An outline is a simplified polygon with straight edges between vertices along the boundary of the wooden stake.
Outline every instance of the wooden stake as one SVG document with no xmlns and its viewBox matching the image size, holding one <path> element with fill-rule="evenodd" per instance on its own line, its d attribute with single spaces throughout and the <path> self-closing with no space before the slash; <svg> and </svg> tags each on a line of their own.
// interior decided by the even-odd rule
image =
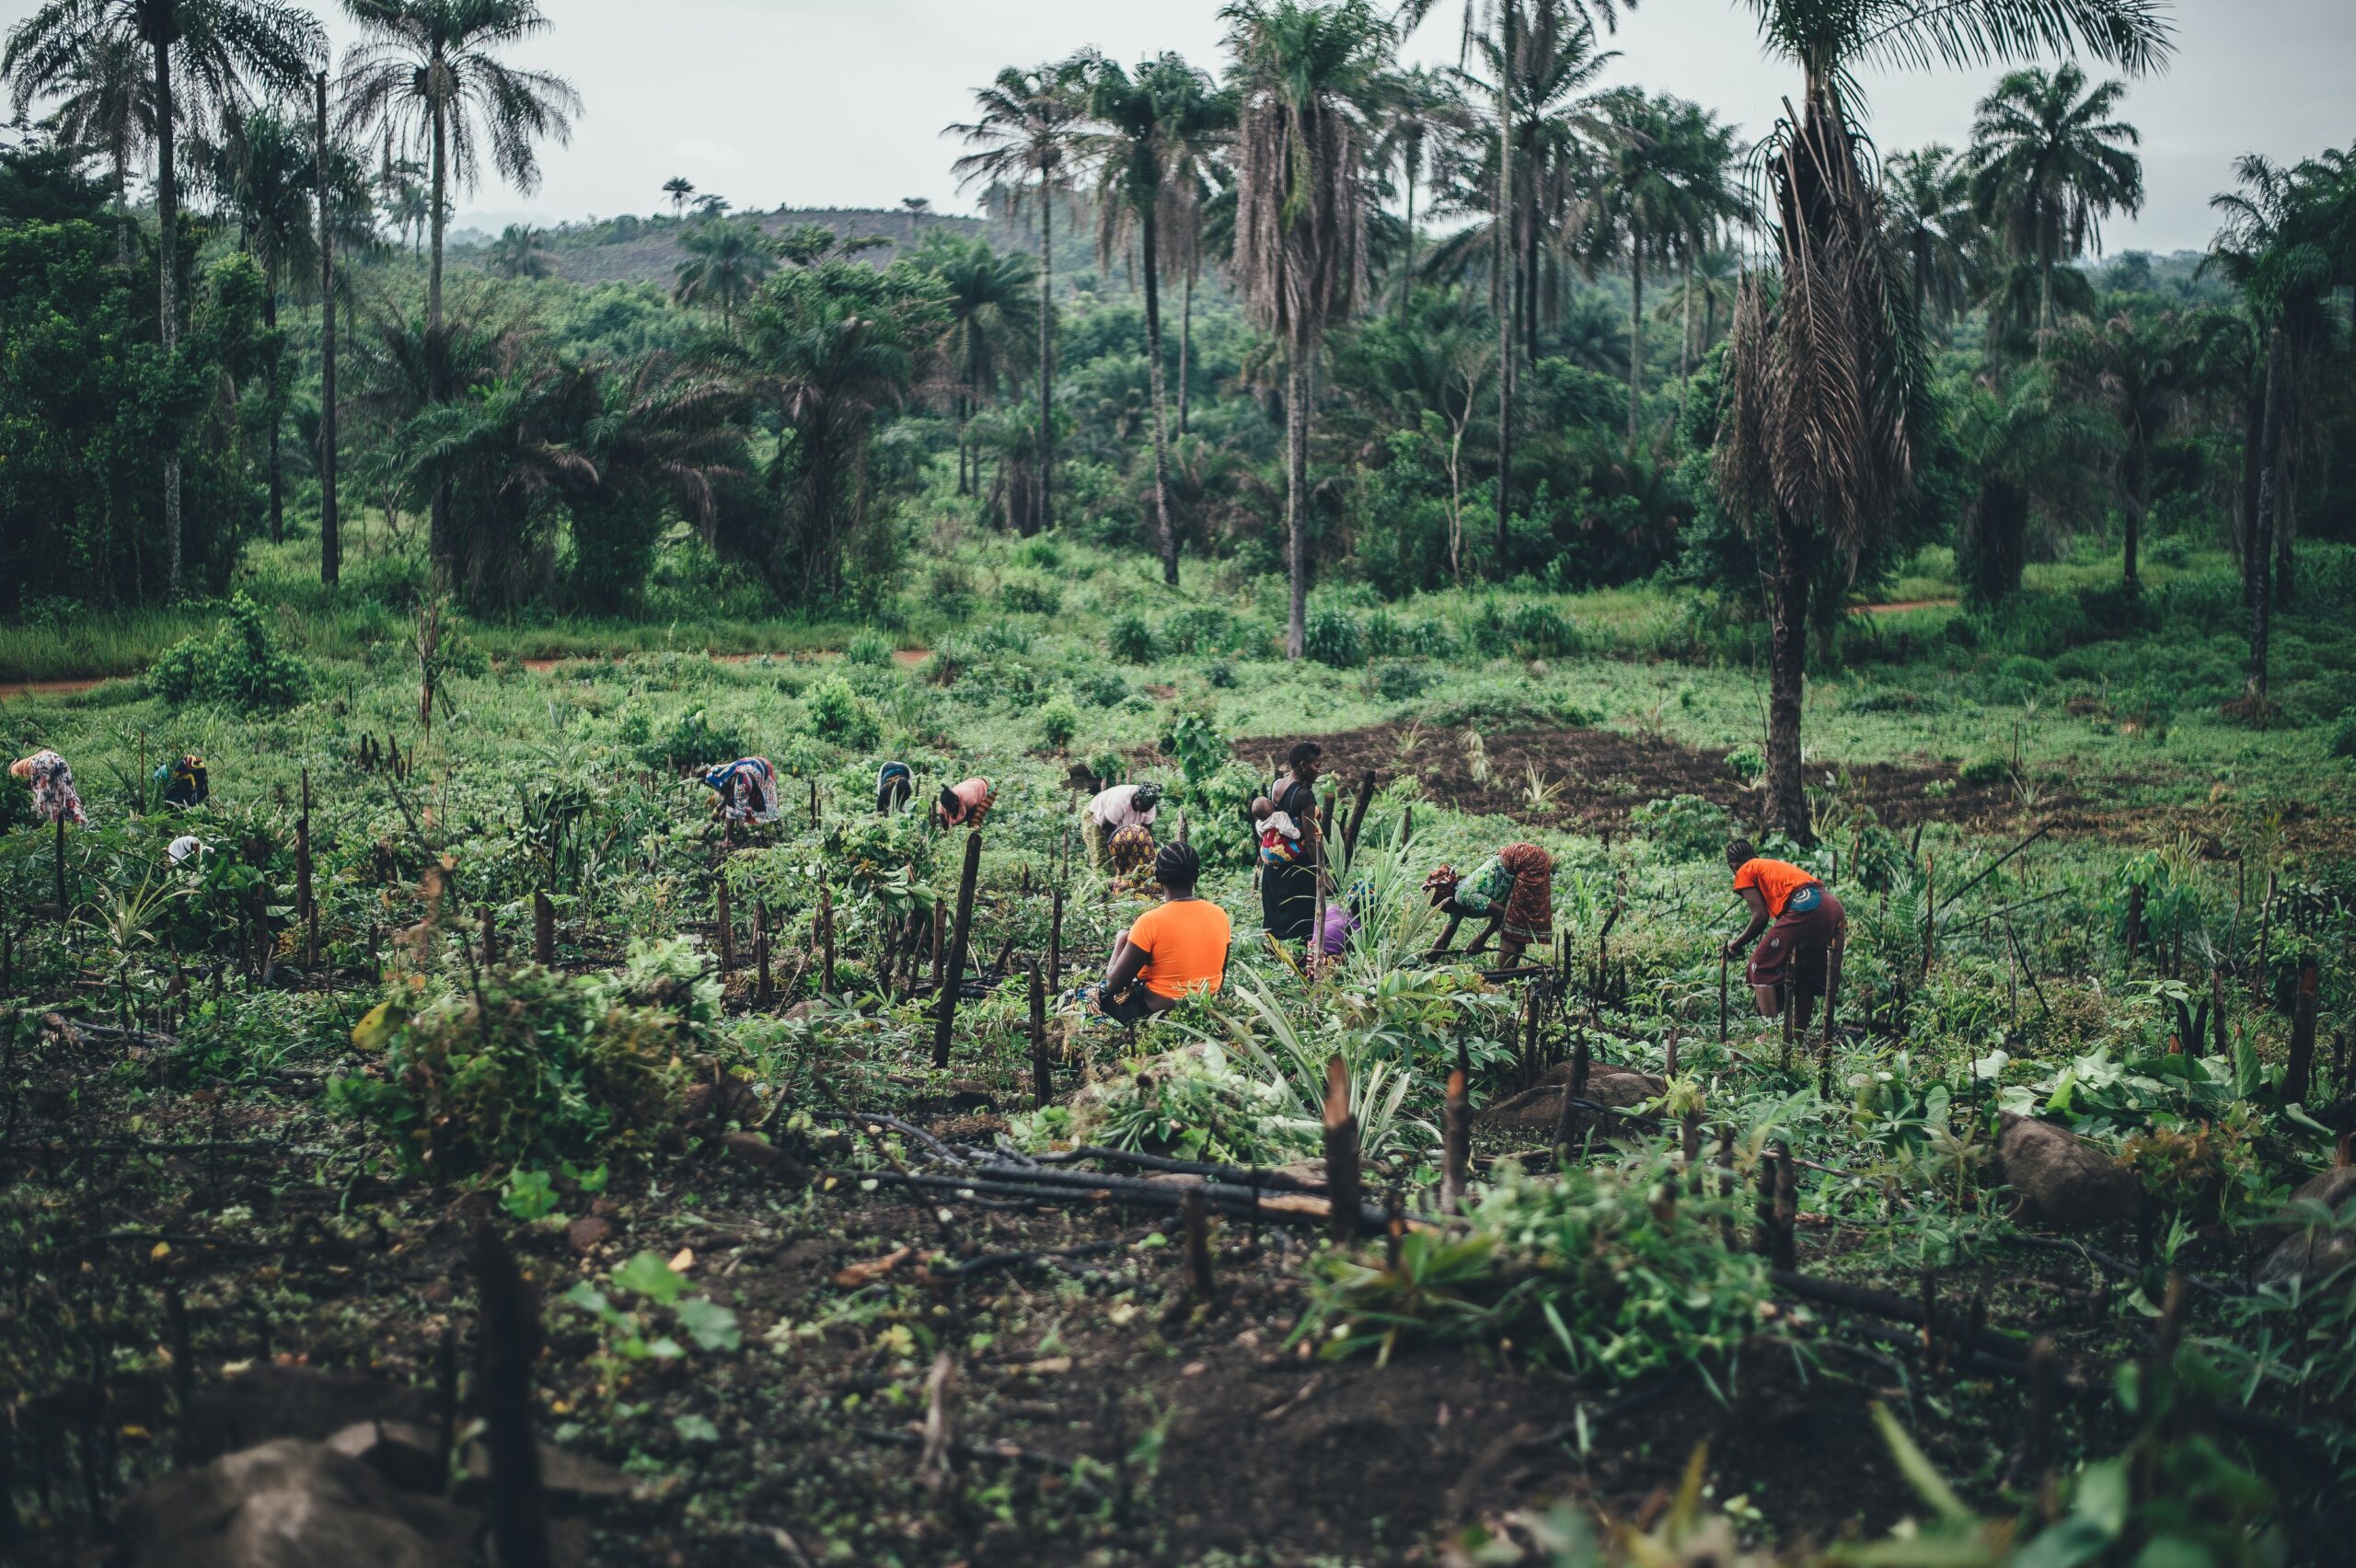
<svg viewBox="0 0 2356 1568">
<path fill-rule="evenodd" d="M 1344 865 L 1347 866 L 1355 864 L 1355 847 L 1375 789 L 1376 774 L 1370 768 L 1363 774 L 1351 813 L 1345 823 L 1343 833 Z"/>
<path fill-rule="evenodd" d="M 2212 1055 L 2221 1058 L 2228 1057 L 2229 1048 L 2225 1015 L 2225 988 L 2222 968 L 2213 968 L 2212 974 L 2212 988 L 2211 1020 L 2212 1041 Z"/>
<path fill-rule="evenodd" d="M 66 826 L 64 816 L 61 813 L 55 824 L 54 891 L 59 926 L 63 930 L 68 923 L 66 862 Z"/>
<path fill-rule="evenodd" d="M 555 945 L 555 909 L 546 890 L 536 890 L 534 896 L 534 949 L 535 962 L 544 968 L 552 968 L 556 963 Z"/>
<path fill-rule="evenodd" d="M 715 913 L 720 968 L 723 976 L 735 966 L 734 932 L 729 886 L 723 870 L 715 876 Z"/>
<path fill-rule="evenodd" d="M 1051 892 L 1051 917 L 1047 956 L 1046 984 L 1051 990 L 1058 988 L 1060 982 L 1061 939 L 1065 901 L 1064 887 L 1059 883 Z"/>
<path fill-rule="evenodd" d="M 1820 1100 L 1829 1102 L 1831 1096 L 1837 1007 L 1844 953 L 1844 941 L 1836 941 L 1828 951 L 1822 1028 L 1819 1049 L 1819 1088 Z"/>
<path fill-rule="evenodd" d="M 542 1345 L 537 1307 L 505 1243 L 486 1226 L 474 1244 L 480 1306 L 479 1389 L 486 1421 L 490 1464 L 491 1534 L 502 1568 L 549 1568 L 550 1559 L 537 1440 L 535 1434 L 532 1369 Z"/>
<path fill-rule="evenodd" d="M 2131 886 L 2129 893 L 2128 919 L 2125 959 L 2126 973 L 2131 975 L 2138 951 L 2142 943 L 2145 899 L 2145 890 L 2140 882 Z"/>
<path fill-rule="evenodd" d="M 2310 1092 L 2317 1025 L 2319 971 L 2316 960 L 2309 955 L 2301 963 L 2294 1003 L 2292 1029 L 2280 1099 L 2285 1103 L 2306 1103 Z"/>
<path fill-rule="evenodd" d="M 2031 1343 L 2028 1357 L 2030 1393 L 2023 1451 L 2023 1470 L 2031 1484 L 2042 1490 L 2048 1482 L 2051 1463 L 2051 1432 L 2055 1388 L 2055 1343 L 2050 1334 L 2039 1334 Z"/>
<path fill-rule="evenodd" d="M 496 927 L 493 909 L 486 905 L 479 909 L 481 959 L 486 968 L 495 965 L 498 960 Z"/>
<path fill-rule="evenodd" d="M 1324 1155 L 1329 1204 L 1329 1233 L 1336 1243 L 1350 1241 L 1358 1233 L 1360 1186 L 1359 1165 L 1359 1124 L 1349 1109 L 1349 1074 L 1341 1055 L 1329 1056 L 1322 1113 Z"/>
<path fill-rule="evenodd" d="M 1936 911 L 1934 855 L 1924 858 L 1926 894 L 1923 940 L 1922 979 L 1926 982 L 1934 957 Z"/>
<path fill-rule="evenodd" d="M 1412 815 L 1412 803 L 1403 806 L 1402 820 L 1399 847 L 1403 853 L 1407 849 L 1412 837 L 1413 820 Z"/>
<path fill-rule="evenodd" d="M 1198 1301 L 1207 1309 L 1215 1305 L 1217 1294 L 1213 1258 L 1208 1239 L 1207 1205 L 1201 1184 L 1189 1184 L 1182 1193 L 1182 1212 L 1185 1251 L 1192 1288 Z"/>
<path fill-rule="evenodd" d="M 1787 1074 L 1793 1067 L 1794 1050 L 1797 1033 L 1798 993 L 1798 975 L 1796 965 L 1787 971 L 1789 976 L 1781 1008 L 1782 1038 L 1780 1069 Z"/>
<path fill-rule="evenodd" d="M 1033 1062 L 1034 1110 L 1045 1107 L 1053 1099 L 1052 1064 L 1047 1048 L 1045 1008 L 1045 987 L 1038 965 L 1034 963 L 1026 965 L 1030 1041 Z"/>
<path fill-rule="evenodd" d="M 1719 965 L 1717 1043 L 1722 1046 L 1727 1045 L 1728 1039 L 1729 961 L 1722 951 Z"/>
<path fill-rule="evenodd" d="M 1775 1224 L 1774 1247 L 1771 1256 L 1772 1266 L 1792 1272 L 1797 1272 L 1796 1242 L 1796 1169 L 1788 1145 L 1779 1141 L 1775 1146 Z"/>
<path fill-rule="evenodd" d="M 1456 1063 L 1448 1076 L 1442 1123 L 1442 1178 L 1439 1195 L 1439 1209 L 1444 1215 L 1457 1212 L 1461 1207 L 1468 1187 L 1472 1114 L 1469 1102 L 1469 1059 L 1466 1045 L 1459 1042 Z"/>
<path fill-rule="evenodd" d="M 1680 1065 L 1680 1035 L 1677 1027 L 1672 1024 L 1667 1032 L 1664 1048 L 1664 1078 L 1673 1078 L 1678 1076 Z"/>
<path fill-rule="evenodd" d="M 953 1019 L 967 959 L 972 909 L 978 875 L 982 847 L 980 829 L 968 831 L 946 974 L 939 992 L 932 1056 L 936 1069 L 944 1069 L 949 1066 Z"/>
<path fill-rule="evenodd" d="M 756 1001 L 757 1006 L 765 1009 L 774 1006 L 774 997 L 768 922 L 765 900 L 756 900 L 754 937 L 756 974 Z"/>
<path fill-rule="evenodd" d="M 2271 915 L 2277 882 L 2276 873 L 2269 871 L 2261 903 L 2258 938 L 2255 970 L 2252 979 L 2252 997 L 2254 1005 L 2264 1006 L 2268 997 L 2268 963 L 2269 945 Z"/>
<path fill-rule="evenodd" d="M 819 901 L 817 917 L 822 955 L 822 967 L 818 987 L 821 995 L 832 995 L 835 982 L 836 958 L 836 934 L 829 882 L 822 878 L 819 883 Z"/>
<path fill-rule="evenodd" d="M 930 935 L 931 982 L 937 995 L 941 986 L 946 961 L 945 936 L 946 910 L 936 900 L 932 906 L 930 921 Z"/>
</svg>

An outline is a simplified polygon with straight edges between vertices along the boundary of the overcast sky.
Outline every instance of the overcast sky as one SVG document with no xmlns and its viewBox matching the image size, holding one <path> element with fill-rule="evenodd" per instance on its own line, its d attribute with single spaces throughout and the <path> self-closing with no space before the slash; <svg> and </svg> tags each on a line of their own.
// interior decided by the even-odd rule
<svg viewBox="0 0 2356 1568">
<path fill-rule="evenodd" d="M 544 185 L 525 196 L 491 182 L 459 202 L 459 222 L 482 227 L 657 211 L 664 179 L 678 174 L 743 207 L 889 205 L 907 196 L 928 196 L 941 211 L 972 211 L 947 169 L 956 149 L 940 128 L 970 113 L 972 89 L 1007 63 L 1033 63 L 1090 44 L 1124 60 L 1171 48 L 1215 69 L 1221 60 L 1218 0 L 543 0 L 554 29 L 516 58 L 571 76 L 587 106 L 571 146 L 548 151 Z M 2148 202 L 2141 219 L 2113 223 L 2104 235 L 2107 249 L 2201 248 L 2214 230 L 2207 198 L 2230 182 L 2229 160 L 2248 150 L 2290 159 L 2356 142 L 2356 0 L 2174 0 L 2178 54 L 2166 74 L 2132 85 L 2125 115 L 2143 132 Z M 1607 79 L 1696 99 L 1756 136 L 1798 84 L 1791 66 L 1761 58 L 1751 9 L 1739 0 L 1643 0 L 1611 41 L 1623 53 Z M 1993 71 L 1871 77 L 1868 124 L 1884 150 L 1968 138 L 1971 109 Z M 1461 0 L 1442 0 L 1409 53 L 1451 60 Z M 12 22 L 29 11 L 30 0 L 0 0 L 0 18 Z M 351 33 L 331 13 L 339 60 Z"/>
</svg>

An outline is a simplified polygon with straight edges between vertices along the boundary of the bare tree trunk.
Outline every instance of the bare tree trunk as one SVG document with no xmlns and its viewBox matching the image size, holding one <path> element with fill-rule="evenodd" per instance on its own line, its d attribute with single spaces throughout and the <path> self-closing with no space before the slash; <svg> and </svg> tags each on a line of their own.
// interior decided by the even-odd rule
<svg viewBox="0 0 2356 1568">
<path fill-rule="evenodd" d="M 1039 463 L 1035 507 L 1038 532 L 1052 528 L 1053 439 L 1051 411 L 1051 238 L 1052 194 L 1043 175 L 1040 195 L 1040 295 L 1038 329 Z"/>
<path fill-rule="evenodd" d="M 282 432 L 283 420 L 280 403 L 283 374 L 283 347 L 274 347 L 266 379 L 271 406 L 267 452 L 267 489 L 270 539 L 274 546 L 283 542 L 283 512 Z M 275 265 L 266 270 L 263 317 L 264 329 L 274 336 L 277 327 L 277 283 Z"/>
<path fill-rule="evenodd" d="M 1287 436 L 1288 456 L 1287 509 L 1289 556 L 1290 594 L 1287 651 L 1288 660 L 1299 660 L 1304 655 L 1307 584 L 1307 456 L 1311 393 L 1311 348 L 1297 343 L 1291 350 L 1287 398 Z"/>
<path fill-rule="evenodd" d="M 168 43 L 159 41 L 154 44 L 157 168 L 156 190 L 159 226 L 159 330 L 161 346 L 167 360 L 175 353 L 179 333 L 178 242 L 177 227 L 179 199 L 175 156 L 175 113 Z M 175 436 L 164 455 L 164 507 L 169 593 L 176 598 L 182 593 L 184 577 L 179 444 Z"/>
<path fill-rule="evenodd" d="M 1415 244 L 1415 160 L 1411 159 L 1404 167 L 1405 188 L 1405 256 L 1402 268 L 1396 313 L 1403 319 L 1407 311 L 1412 286 Z"/>
<path fill-rule="evenodd" d="M 338 462 L 334 243 L 331 225 L 327 74 L 322 71 L 316 75 L 316 155 L 318 181 L 318 229 L 321 258 L 321 420 L 318 459 L 321 481 L 320 522 L 321 579 L 330 588 L 340 582 L 341 546 L 337 492 Z"/>
<path fill-rule="evenodd" d="M 1169 455 L 1160 302 L 1157 215 L 1152 203 L 1146 203 L 1141 220 L 1142 268 L 1152 427 L 1156 513 L 1159 521 L 1165 584 L 1175 589 L 1179 584 L 1177 530 L 1170 511 L 1168 478 Z"/>
<path fill-rule="evenodd" d="M 2146 500 L 2148 464 L 2142 442 L 2131 444 L 2126 461 L 2124 497 L 2123 582 L 2131 591 L 2139 587 L 2139 554 L 2142 527 L 2147 505 Z"/>
<path fill-rule="evenodd" d="M 1812 842 L 1802 780 L 1801 728 L 1805 671 L 1805 644 L 1809 587 L 1807 538 L 1798 522 L 1779 505 L 1774 511 L 1774 564 L 1771 588 L 1770 699 L 1764 763 L 1768 825 L 1803 844 Z"/>
<path fill-rule="evenodd" d="M 1633 230 L 1631 241 L 1631 282 L 1632 286 L 1628 437 L 1631 447 L 1634 446 L 1639 435 L 1642 385 L 1644 270 L 1643 237 L 1642 230 Z"/>
<path fill-rule="evenodd" d="M 2298 351 L 2286 347 L 2281 410 L 2278 416 L 2274 451 L 2279 472 L 2277 504 L 2271 525 L 2274 547 L 2274 595 L 2277 605 L 2289 605 L 2294 597 L 2294 545 L 2297 534 L 2299 483 L 2300 436 L 2303 421 L 2302 394 L 2303 367 Z"/>
<path fill-rule="evenodd" d="M 2255 544 L 2261 478 L 2265 465 L 2265 376 L 2262 369 L 2259 388 L 2243 400 L 2243 465 L 2237 501 L 2236 531 L 2233 541 L 2242 569 L 2245 605 L 2254 605 L 2257 593 Z"/>
<path fill-rule="evenodd" d="M 2244 701 L 2252 721 L 2263 717 L 2268 702 L 2270 626 L 2274 605 L 2274 573 L 2269 570 L 2280 497 L 2280 476 L 2277 464 L 2270 460 L 2279 441 L 2279 423 L 2285 395 L 2282 333 L 2278 327 L 2269 334 L 2261 449 L 2269 458 L 2262 469 L 2251 546 L 2255 591 L 2251 605 L 2248 662 Z"/>
<path fill-rule="evenodd" d="M 431 106 L 431 186 L 429 223 L 431 242 L 427 342 L 429 396 L 437 406 L 449 400 L 448 358 L 444 310 L 444 267 L 448 150 L 446 144 L 446 107 L 437 95 Z M 455 580 L 456 550 L 451 516 L 451 488 L 446 478 L 437 484 L 431 504 L 429 555 L 434 577 L 446 589 Z"/>
<path fill-rule="evenodd" d="M 1191 310 L 1195 281 L 1194 265 L 1190 264 L 1184 277 L 1182 309 L 1182 330 L 1178 368 L 1178 430 L 1182 436 L 1188 434 L 1191 344 Z"/>
<path fill-rule="evenodd" d="M 1680 383 L 1690 380 L 1693 350 L 1693 286 L 1694 268 L 1692 251 L 1690 244 L 1686 248 L 1683 265 L 1683 282 L 1682 317 L 1680 330 Z M 1683 401 L 1683 391 L 1680 387 L 1680 409 Z"/>
<path fill-rule="evenodd" d="M 1499 158 L 1494 219 L 1493 294 L 1498 317 L 1500 396 L 1498 427 L 1498 467 L 1495 525 L 1496 570 L 1501 577 L 1507 569 L 1512 461 L 1514 362 L 1514 317 L 1516 250 L 1513 235 L 1511 93 L 1516 0 L 1504 0 L 1500 12 L 1502 69 L 1498 86 Z"/>
</svg>

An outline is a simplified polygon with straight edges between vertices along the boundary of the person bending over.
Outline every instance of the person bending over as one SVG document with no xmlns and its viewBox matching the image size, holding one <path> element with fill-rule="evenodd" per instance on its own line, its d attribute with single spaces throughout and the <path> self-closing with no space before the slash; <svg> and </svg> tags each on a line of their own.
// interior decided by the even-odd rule
<svg viewBox="0 0 2356 1568">
<path fill-rule="evenodd" d="M 1761 1018 L 1777 1018 L 1787 997 L 1794 997 L 1798 1022 L 1806 1024 L 1809 998 L 1823 994 L 1845 946 L 1846 918 L 1842 905 L 1811 873 L 1789 862 L 1760 857 L 1750 841 L 1736 838 L 1726 850 L 1735 889 L 1750 910 L 1750 919 L 1744 931 L 1723 948 L 1723 957 L 1736 960 L 1762 932 L 1766 933 L 1747 959 L 1746 974 Z"/>
<path fill-rule="evenodd" d="M 1145 912 L 1116 942 L 1105 978 L 1093 998 L 1103 1016 L 1124 1025 L 1170 1009 L 1190 993 L 1214 994 L 1221 988 L 1232 933 L 1229 917 L 1218 905 L 1195 896 L 1200 860 L 1192 847 L 1174 843 L 1159 849 L 1154 865 L 1163 901 Z"/>
<path fill-rule="evenodd" d="M 1098 792 L 1088 801 L 1081 813 L 1081 836 L 1092 867 L 1105 868 L 1114 837 L 1130 828 L 1139 827 L 1150 830 L 1156 822 L 1163 790 L 1158 783 L 1147 781 L 1112 786 Z"/>
<path fill-rule="evenodd" d="M 912 792 L 914 780 L 912 769 L 905 762 L 886 761 L 879 768 L 876 784 L 876 811 L 878 815 L 891 815 L 907 803 Z"/>
<path fill-rule="evenodd" d="M 941 790 L 935 804 L 936 818 L 941 825 L 978 828 L 995 801 L 995 791 L 987 778 L 976 776 Z"/>
<path fill-rule="evenodd" d="M 1519 842 L 1506 846 L 1467 878 L 1461 878 L 1448 865 L 1439 866 L 1423 883 L 1434 906 L 1447 914 L 1449 921 L 1433 951 L 1434 956 L 1449 950 L 1461 920 L 1470 917 L 1489 922 L 1466 951 L 1480 952 L 1493 933 L 1499 938 L 1499 963 L 1506 968 L 1515 967 L 1530 945 L 1549 945 L 1553 939 L 1552 891 L 1553 859 L 1551 854 L 1536 844 Z"/>
</svg>

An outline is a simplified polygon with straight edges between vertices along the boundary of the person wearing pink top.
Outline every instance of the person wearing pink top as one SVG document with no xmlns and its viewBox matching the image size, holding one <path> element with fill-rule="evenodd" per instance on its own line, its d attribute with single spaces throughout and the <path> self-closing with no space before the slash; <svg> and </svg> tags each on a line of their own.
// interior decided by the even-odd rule
<svg viewBox="0 0 2356 1568">
<path fill-rule="evenodd" d="M 995 801 L 995 793 L 990 781 L 986 778 L 976 776 L 941 790 L 936 804 L 937 816 L 943 825 L 978 827 Z"/>
</svg>

